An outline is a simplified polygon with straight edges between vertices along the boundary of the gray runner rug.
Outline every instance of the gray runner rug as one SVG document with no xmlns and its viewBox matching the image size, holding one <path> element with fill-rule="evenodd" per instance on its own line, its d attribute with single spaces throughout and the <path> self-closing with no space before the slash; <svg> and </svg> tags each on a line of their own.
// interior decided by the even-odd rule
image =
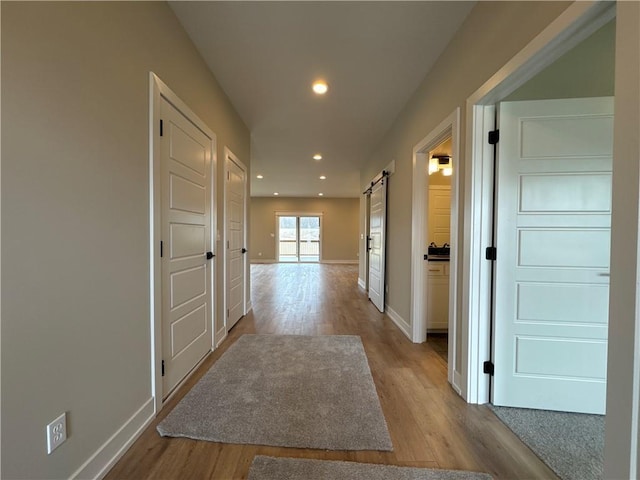
<svg viewBox="0 0 640 480">
<path fill-rule="evenodd" d="M 600 480 L 603 474 L 604 452 L 604 416 L 563 412 L 504 407 L 489 405 L 496 415 L 542 460 L 563 480 Z"/>
<path fill-rule="evenodd" d="M 431 469 L 402 467 L 362 463 L 308 459 L 279 458 L 264 456 L 256 456 L 250 468 L 248 480 L 361 480 L 489 480 L 493 479 L 489 474 L 461 471 L 454 471 Z"/>
<path fill-rule="evenodd" d="M 162 436 L 183 437 L 217 442 L 337 450 L 392 450 L 392 445 L 362 343 L 358 336 L 243 335 L 232 345 L 157 427 Z"/>
</svg>

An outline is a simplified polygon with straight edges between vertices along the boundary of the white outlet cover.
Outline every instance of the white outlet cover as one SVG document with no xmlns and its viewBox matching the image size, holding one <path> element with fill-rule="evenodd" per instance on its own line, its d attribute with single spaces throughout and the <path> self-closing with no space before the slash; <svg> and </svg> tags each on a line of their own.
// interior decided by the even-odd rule
<svg viewBox="0 0 640 480">
<path fill-rule="evenodd" d="M 65 441 L 67 437 L 66 424 L 66 411 L 57 418 L 46 427 L 47 439 L 47 454 L 51 454 L 55 449 Z"/>
</svg>

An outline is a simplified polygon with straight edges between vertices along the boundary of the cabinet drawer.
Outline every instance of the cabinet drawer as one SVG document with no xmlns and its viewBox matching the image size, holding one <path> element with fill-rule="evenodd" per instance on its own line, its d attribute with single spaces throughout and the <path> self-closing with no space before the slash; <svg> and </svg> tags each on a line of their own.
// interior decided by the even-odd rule
<svg viewBox="0 0 640 480">
<path fill-rule="evenodd" d="M 441 262 L 428 262 L 427 268 L 428 270 L 428 276 L 441 276 L 445 275 L 445 263 Z"/>
</svg>

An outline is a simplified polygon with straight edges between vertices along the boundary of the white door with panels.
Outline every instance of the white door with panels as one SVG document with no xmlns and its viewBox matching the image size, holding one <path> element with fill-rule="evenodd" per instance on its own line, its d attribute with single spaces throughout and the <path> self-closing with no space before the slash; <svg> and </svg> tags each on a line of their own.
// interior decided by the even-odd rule
<svg viewBox="0 0 640 480">
<path fill-rule="evenodd" d="M 587 98 L 578 99 L 506 102 L 499 105 L 499 130 L 497 179 L 495 295 L 495 314 L 493 403 L 497 405 L 601 414 L 605 413 L 608 316 L 613 118 L 613 98 Z"/>
<path fill-rule="evenodd" d="M 212 151 L 212 139 L 206 135 L 168 101 L 162 97 L 161 106 L 162 131 L 160 140 L 161 158 L 162 314 L 163 363 L 163 397 L 167 396 L 212 348 L 212 300 L 211 287 L 212 281 L 211 222 L 212 200 L 211 195 L 212 175 L 211 171 Z"/>
<path fill-rule="evenodd" d="M 451 186 L 446 186 L 435 185 L 428 188 L 428 232 L 429 243 L 432 242 L 441 247 L 445 244 L 451 244 L 450 234 L 451 214 Z"/>
<path fill-rule="evenodd" d="M 226 217 L 227 263 L 227 329 L 232 328 L 245 313 L 245 262 L 247 250 L 245 246 L 245 200 L 246 174 L 241 165 L 228 155 L 226 159 L 227 176 L 226 181 Z"/>
<path fill-rule="evenodd" d="M 384 312 L 385 302 L 385 239 L 386 217 L 386 188 L 387 178 L 383 178 L 371 188 L 370 199 L 369 231 L 368 246 L 369 268 L 369 286 L 368 295 L 370 299 L 380 312 Z"/>
</svg>

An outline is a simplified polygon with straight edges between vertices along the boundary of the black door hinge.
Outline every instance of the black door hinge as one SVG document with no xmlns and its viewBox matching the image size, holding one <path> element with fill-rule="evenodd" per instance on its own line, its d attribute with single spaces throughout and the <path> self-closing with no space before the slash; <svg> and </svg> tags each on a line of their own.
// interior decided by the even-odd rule
<svg viewBox="0 0 640 480">
<path fill-rule="evenodd" d="M 163 255 L 163 241 L 160 241 L 160 256 L 162 259 Z"/>
<path fill-rule="evenodd" d="M 490 361 L 485 361 L 483 364 L 483 372 L 484 374 L 488 374 L 492 376 L 494 376 L 494 364 Z"/>
<path fill-rule="evenodd" d="M 494 145 L 498 143 L 499 141 L 499 130 L 493 130 L 488 133 L 488 142 L 490 145 Z"/>
<path fill-rule="evenodd" d="M 164 120 L 160 119 L 160 126 L 159 133 L 162 138 L 163 135 L 163 121 Z"/>
<path fill-rule="evenodd" d="M 497 248 L 495 247 L 487 247 L 485 252 L 485 256 L 486 260 L 495 261 L 497 258 Z"/>
<path fill-rule="evenodd" d="M 164 378 L 165 374 L 165 362 L 166 361 L 162 360 L 161 365 L 161 374 Z"/>
</svg>

